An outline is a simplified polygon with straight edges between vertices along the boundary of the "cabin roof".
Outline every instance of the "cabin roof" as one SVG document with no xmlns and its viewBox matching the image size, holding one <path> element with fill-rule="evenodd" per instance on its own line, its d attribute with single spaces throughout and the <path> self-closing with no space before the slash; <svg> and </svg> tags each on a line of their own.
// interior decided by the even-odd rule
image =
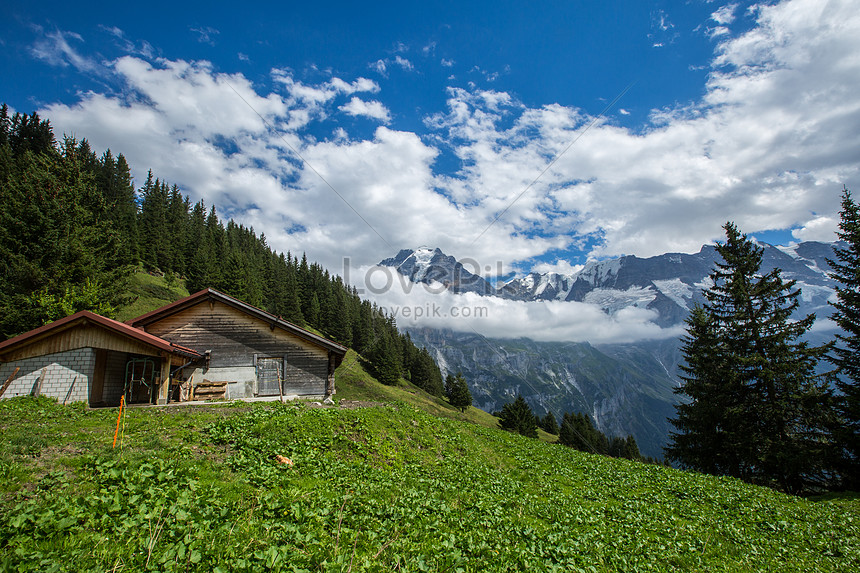
<svg viewBox="0 0 860 573">
<path fill-rule="evenodd" d="M 340 344 L 311 332 L 270 313 L 213 289 L 208 288 L 197 292 L 175 302 L 130 320 L 125 323 L 136 329 L 145 327 L 186 309 L 207 301 L 216 301 L 237 309 L 268 324 L 273 327 L 278 327 L 299 337 L 323 347 L 341 356 L 345 355 L 348 349 Z"/>
<path fill-rule="evenodd" d="M 76 313 L 4 341 L 0 343 L 0 356 L 10 351 L 77 327 L 93 324 L 117 335 L 130 338 L 159 350 L 191 358 L 202 358 L 202 354 L 192 349 L 178 345 L 121 322 L 87 311 L 80 311 Z"/>
</svg>

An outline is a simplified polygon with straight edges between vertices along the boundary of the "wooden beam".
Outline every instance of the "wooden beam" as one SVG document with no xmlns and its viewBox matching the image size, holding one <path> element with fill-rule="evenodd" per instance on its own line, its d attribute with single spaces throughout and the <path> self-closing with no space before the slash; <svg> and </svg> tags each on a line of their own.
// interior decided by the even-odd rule
<svg viewBox="0 0 860 573">
<path fill-rule="evenodd" d="M 162 405 L 167 404 L 169 391 L 170 377 L 170 357 L 162 358 L 161 377 L 158 393 L 157 404 Z"/>
<path fill-rule="evenodd" d="M 3 395 L 13 380 L 15 376 L 20 369 L 20 367 L 16 367 L 12 374 L 8 377 L 0 390 L 0 398 Z"/>
<path fill-rule="evenodd" d="M 75 376 L 63 401 L 63 405 L 67 405 L 66 404 L 71 394 L 77 379 L 77 376 Z"/>
<path fill-rule="evenodd" d="M 43 368 L 39 377 L 35 384 L 31 393 L 32 396 L 37 397 L 40 395 L 43 381 L 47 371 L 47 367 Z"/>
<path fill-rule="evenodd" d="M 326 384 L 326 397 L 330 397 L 336 393 L 335 380 L 335 369 L 334 365 L 335 361 L 332 351 L 328 351 L 328 368 Z"/>
</svg>

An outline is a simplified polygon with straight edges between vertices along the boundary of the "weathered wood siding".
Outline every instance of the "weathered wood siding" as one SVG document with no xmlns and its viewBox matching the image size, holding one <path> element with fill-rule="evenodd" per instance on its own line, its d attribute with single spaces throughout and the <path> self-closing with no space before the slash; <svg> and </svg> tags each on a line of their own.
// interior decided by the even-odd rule
<svg viewBox="0 0 860 573">
<path fill-rule="evenodd" d="M 49 355 L 84 348 L 97 348 L 134 354 L 150 355 L 157 354 L 151 347 L 130 338 L 118 335 L 99 327 L 91 325 L 79 326 L 54 334 L 25 346 L 16 351 L 7 353 L 2 356 L 3 362 L 9 362 L 37 356 Z"/>
<path fill-rule="evenodd" d="M 260 320 L 232 307 L 216 301 L 201 301 L 201 303 L 175 313 L 147 326 L 146 331 L 176 344 L 192 348 L 201 352 L 211 350 L 210 369 L 225 369 L 255 366 L 255 358 L 284 357 L 284 393 L 300 395 L 325 395 L 328 372 L 328 350 Z"/>
</svg>

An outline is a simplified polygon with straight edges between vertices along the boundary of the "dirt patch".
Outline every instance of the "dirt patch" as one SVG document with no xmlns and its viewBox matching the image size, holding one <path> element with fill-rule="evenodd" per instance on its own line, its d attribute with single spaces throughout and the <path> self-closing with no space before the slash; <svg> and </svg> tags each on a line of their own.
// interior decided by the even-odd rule
<svg viewBox="0 0 860 573">
<path fill-rule="evenodd" d="M 381 407 L 386 405 L 380 402 L 369 401 L 347 400 L 341 400 L 339 403 L 339 407 L 345 409 L 352 409 L 374 407 Z"/>
</svg>

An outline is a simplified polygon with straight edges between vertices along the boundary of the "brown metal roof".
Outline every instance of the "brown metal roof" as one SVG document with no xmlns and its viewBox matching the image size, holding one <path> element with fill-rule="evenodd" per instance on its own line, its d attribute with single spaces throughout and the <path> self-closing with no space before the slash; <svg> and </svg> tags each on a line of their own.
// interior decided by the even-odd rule
<svg viewBox="0 0 860 573">
<path fill-rule="evenodd" d="M 340 355 L 345 355 L 348 349 L 340 344 L 311 332 L 270 313 L 213 289 L 207 288 L 170 304 L 130 320 L 125 323 L 138 328 L 144 327 L 166 317 L 206 301 L 212 300 L 217 301 L 237 309 L 270 324 L 292 333 L 304 339 L 317 344 Z"/>
<path fill-rule="evenodd" d="M 122 336 L 128 337 L 159 350 L 192 358 L 202 358 L 202 354 L 192 349 L 177 345 L 124 323 L 98 315 L 89 311 L 81 311 L 12 338 L 0 343 L 0 355 L 4 352 L 78 326 L 92 323 Z"/>
</svg>

